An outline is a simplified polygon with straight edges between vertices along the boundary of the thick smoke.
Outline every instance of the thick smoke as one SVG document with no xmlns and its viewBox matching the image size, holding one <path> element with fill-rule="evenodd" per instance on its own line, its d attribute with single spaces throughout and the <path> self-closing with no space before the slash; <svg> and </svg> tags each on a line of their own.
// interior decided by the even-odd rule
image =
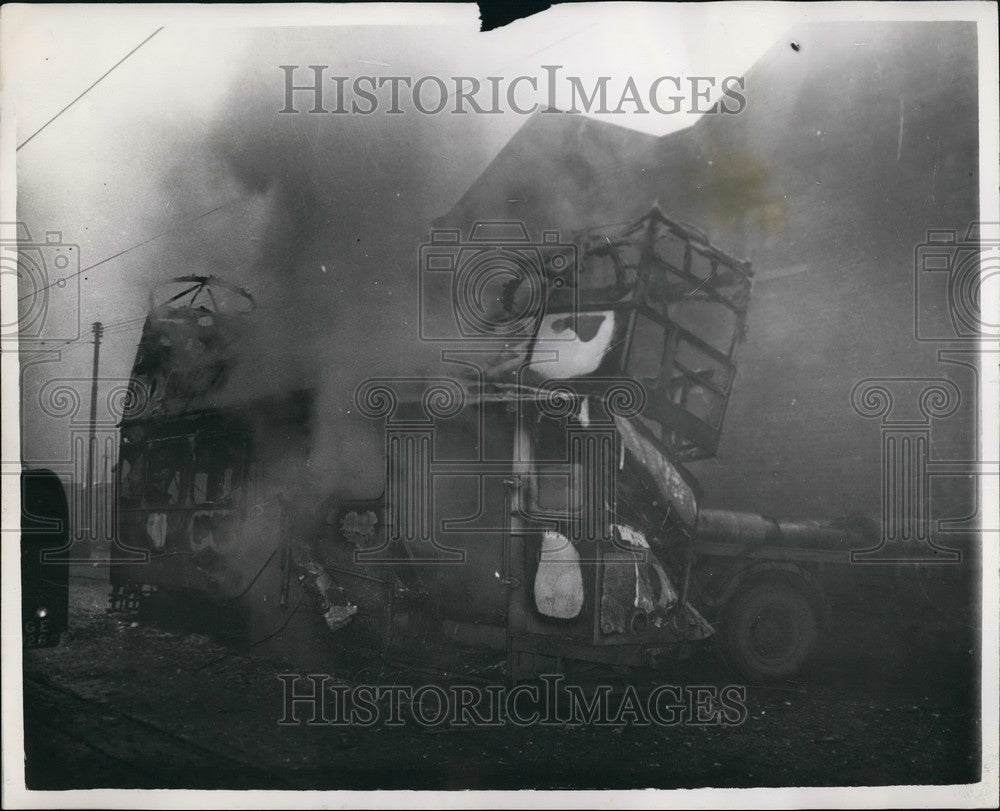
<svg viewBox="0 0 1000 811">
<path fill-rule="evenodd" d="M 431 221 L 450 206 L 492 149 L 485 141 L 484 124 L 464 116 L 405 114 L 305 114 L 311 106 L 308 94 L 300 95 L 300 114 L 278 114 L 284 100 L 283 64 L 329 64 L 327 75 L 448 75 L 452 67 L 427 55 L 448 52 L 443 35 L 415 36 L 401 29 L 366 29 L 299 33 L 261 39 L 208 140 L 207 162 L 237 183 L 240 207 L 257 213 L 258 232 L 251 236 L 250 265 L 237 273 L 259 300 L 254 339 L 242 348 L 238 364 L 220 398 L 222 404 L 237 404 L 301 389 L 316 391 L 312 435 L 304 478 L 317 495 L 346 490 L 355 496 L 375 496 L 381 491 L 384 472 L 380 426 L 357 413 L 353 392 L 369 377 L 428 375 L 436 369 L 434 350 L 419 342 L 417 299 L 419 244 L 428 238 Z M 312 74 L 303 67 L 298 82 Z M 223 243 L 210 253 L 225 253 Z"/>
<path fill-rule="evenodd" d="M 199 222 L 179 244 L 158 252 L 154 274 L 161 281 L 180 274 L 215 274 L 251 292 L 259 305 L 248 321 L 249 340 L 239 342 L 236 361 L 221 389 L 206 396 L 208 405 L 238 409 L 269 398 L 287 398 L 308 389 L 311 415 L 305 438 L 294 431 L 257 431 L 255 456 L 268 482 L 248 511 L 249 526 L 225 561 L 225 595 L 241 593 L 252 580 L 272 600 L 241 599 L 253 639 L 271 638 L 279 626 L 283 645 L 300 632 L 273 598 L 290 575 L 270 561 L 288 536 L 320 517 L 318 510 L 328 497 L 373 498 L 383 492 L 385 475 L 383 425 L 357 412 L 354 391 L 368 378 L 443 374 L 435 349 L 419 342 L 418 288 L 420 244 L 429 238 L 432 221 L 450 208 L 508 137 L 497 133 L 492 117 L 417 114 L 329 115 L 304 113 L 311 105 L 303 100 L 300 114 L 278 114 L 284 102 L 284 75 L 279 65 L 328 65 L 327 75 L 453 75 L 464 72 L 448 31 L 424 35 L 409 28 L 267 31 L 248 50 L 248 58 L 209 131 L 192 132 L 179 139 L 175 163 L 163 168 L 163 192 L 184 219 L 223 203 L 225 208 Z M 302 650 L 317 650 L 315 641 L 303 630 Z"/>
</svg>

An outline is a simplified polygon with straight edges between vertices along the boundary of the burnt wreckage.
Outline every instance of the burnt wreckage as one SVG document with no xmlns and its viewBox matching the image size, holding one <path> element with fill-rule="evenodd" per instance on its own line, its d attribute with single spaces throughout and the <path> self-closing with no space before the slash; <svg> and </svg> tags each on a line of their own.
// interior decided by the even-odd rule
<svg viewBox="0 0 1000 811">
<path fill-rule="evenodd" d="M 134 365 L 130 408 L 121 424 L 118 551 L 111 575 L 113 607 L 130 608 L 152 593 L 159 600 L 201 594 L 223 606 L 243 606 L 250 617 L 245 634 L 277 644 L 289 623 L 308 627 L 313 648 L 338 658 L 375 654 L 472 668 L 480 660 L 496 662 L 499 650 L 511 679 L 580 662 L 657 666 L 717 632 L 736 666 L 749 678 L 786 677 L 800 668 L 814 649 L 828 610 L 816 567 L 848 560 L 856 536 L 818 523 L 783 523 L 749 514 L 698 509 L 702 491 L 685 464 L 715 455 L 736 373 L 734 355 L 745 334 L 753 277 L 750 265 L 719 250 L 699 230 L 671 220 L 656 208 L 629 226 L 588 229 L 552 251 L 508 240 L 501 251 L 522 274 L 504 284 L 495 313 L 483 313 L 466 351 L 454 352 L 460 375 L 423 380 L 369 379 L 355 394 L 359 412 L 384 424 L 385 490 L 377 500 L 345 491 L 313 495 L 289 478 L 288 469 L 309 448 L 317 394 L 308 390 L 236 403 L 222 394 L 254 317 L 252 297 L 209 277 L 182 277 L 180 292 L 150 309 Z M 461 274 L 483 265 L 475 231 L 464 254 L 432 240 L 426 250 L 452 270 L 449 284 L 477 284 Z M 499 336 L 506 339 L 500 352 L 476 343 Z"/>
</svg>

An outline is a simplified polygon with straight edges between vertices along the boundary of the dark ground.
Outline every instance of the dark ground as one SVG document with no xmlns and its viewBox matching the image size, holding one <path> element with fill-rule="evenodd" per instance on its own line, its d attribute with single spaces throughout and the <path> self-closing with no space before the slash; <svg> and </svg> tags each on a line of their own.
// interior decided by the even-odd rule
<svg viewBox="0 0 1000 811">
<path fill-rule="evenodd" d="M 748 718 L 741 726 L 503 727 L 485 729 L 425 728 L 411 722 L 403 727 L 279 726 L 283 694 L 275 674 L 295 670 L 285 663 L 241 654 L 205 636 L 159 627 L 141 619 L 105 613 L 107 589 L 99 567 L 80 567 L 71 578 L 71 630 L 60 647 L 25 651 L 25 726 L 28 788 L 38 789 L 97 788 L 307 788 L 311 789 L 424 788 L 642 788 L 929 784 L 978 781 L 979 721 L 970 677 L 972 657 L 958 649 L 953 638 L 902 639 L 856 616 L 843 623 L 839 634 L 800 681 L 767 686 L 747 685 Z M 734 680 L 712 653 L 703 653 L 660 677 L 672 684 L 729 684 Z M 433 675 L 394 671 L 379 680 L 418 685 L 439 681 Z M 607 683 L 625 685 L 620 674 Z"/>
</svg>

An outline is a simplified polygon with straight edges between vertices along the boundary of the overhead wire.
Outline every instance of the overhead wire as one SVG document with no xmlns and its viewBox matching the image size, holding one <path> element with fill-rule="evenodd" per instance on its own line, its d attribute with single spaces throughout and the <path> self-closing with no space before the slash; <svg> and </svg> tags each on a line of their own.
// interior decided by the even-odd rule
<svg viewBox="0 0 1000 811">
<path fill-rule="evenodd" d="M 27 138 L 21 144 L 17 146 L 15 151 L 18 151 L 25 146 L 70 108 L 81 99 L 130 57 L 163 30 L 163 25 L 143 40 L 76 97 L 60 110 Z"/>
</svg>

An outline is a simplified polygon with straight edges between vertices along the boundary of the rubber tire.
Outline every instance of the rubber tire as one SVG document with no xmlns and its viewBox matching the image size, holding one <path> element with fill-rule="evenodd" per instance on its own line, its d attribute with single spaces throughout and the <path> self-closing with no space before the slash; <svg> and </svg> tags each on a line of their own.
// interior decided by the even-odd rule
<svg viewBox="0 0 1000 811">
<path fill-rule="evenodd" d="M 745 679 L 752 681 L 764 681 L 786 679 L 796 674 L 815 651 L 819 635 L 819 623 L 816 608 L 803 590 L 783 582 L 765 581 L 748 586 L 733 598 L 726 610 L 722 636 L 726 653 L 732 664 Z M 766 634 L 757 623 L 769 620 L 775 629 L 778 642 L 778 651 L 763 651 L 761 637 Z"/>
</svg>

